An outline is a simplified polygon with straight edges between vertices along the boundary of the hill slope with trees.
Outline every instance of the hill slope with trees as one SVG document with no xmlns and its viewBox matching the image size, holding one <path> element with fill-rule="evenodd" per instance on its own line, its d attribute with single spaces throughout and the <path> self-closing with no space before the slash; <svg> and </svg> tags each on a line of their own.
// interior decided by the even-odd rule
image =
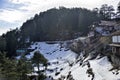
<svg viewBox="0 0 120 80">
<path fill-rule="evenodd" d="M 80 33 L 82 34 L 80 35 L 86 34 L 88 30 L 88 26 L 92 24 L 95 20 L 96 21 L 100 20 L 100 18 L 96 12 L 85 9 L 79 8 L 74 8 L 70 9 L 62 7 L 61 7 L 58 9 L 54 8 L 46 11 L 47 12 L 43 12 L 38 15 L 37 13 L 32 19 L 28 20 L 24 23 L 23 24 L 20 29 L 22 37 L 24 38 L 22 39 L 29 38 L 30 38 L 31 41 L 37 41 L 54 40 L 60 40 L 73 39 L 75 35 L 75 33 L 81 32 Z"/>
<path fill-rule="evenodd" d="M 31 42 L 40 41 L 62 40 L 66 40 L 75 38 L 77 36 L 86 35 L 89 30 L 88 31 L 88 26 L 90 26 L 93 22 L 98 21 L 101 19 L 101 16 L 98 15 L 100 14 L 95 11 L 88 10 L 84 8 L 73 8 L 69 9 L 69 8 L 60 7 L 59 9 L 54 8 L 46 11 L 39 14 L 37 14 L 32 18 L 23 23 L 23 25 L 19 28 L 21 29 L 15 29 L 8 32 L 4 35 L 3 34 L 1 38 L 5 38 L 4 39 L 6 42 L 5 46 L 6 46 L 7 55 L 10 56 L 11 56 L 15 55 L 16 49 L 22 48 L 26 48 L 28 44 L 26 44 L 27 41 Z"/>
</svg>

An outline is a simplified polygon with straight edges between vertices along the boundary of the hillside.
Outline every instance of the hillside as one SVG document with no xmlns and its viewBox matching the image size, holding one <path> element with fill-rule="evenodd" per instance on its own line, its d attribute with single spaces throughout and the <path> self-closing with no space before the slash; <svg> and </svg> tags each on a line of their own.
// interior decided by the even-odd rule
<svg viewBox="0 0 120 80">
<path fill-rule="evenodd" d="M 51 4 L 50 0 L 43 0 L 41 3 L 41 0 L 36 1 L 36 0 L 32 1 L 28 0 L 10 0 L 8 1 L 6 0 L 1 2 L 7 4 L 1 5 L 0 14 L 1 15 L 0 19 L 1 29 L 9 30 L 7 29 L 10 28 L 10 30 L 0 36 L 0 80 L 120 80 L 120 1 L 114 9 L 115 3 L 111 6 L 110 1 L 96 1 L 89 1 L 90 4 L 87 4 L 88 1 L 82 2 L 84 1 L 77 2 L 60 0 L 56 2 L 55 0 Z M 65 7 L 62 7 L 61 3 L 64 4 Z M 92 8 L 95 4 L 96 2 L 96 7 Z M 105 2 L 107 4 L 101 4 Z M 118 2 L 117 0 L 113 2 Z M 55 5 L 58 6 L 51 7 Z M 69 4 L 68 6 L 67 1 Z"/>
<path fill-rule="evenodd" d="M 37 42 L 34 44 L 30 46 L 32 47 L 30 48 L 35 49 L 35 50 L 25 57 L 30 58 L 32 58 L 34 52 L 36 51 L 40 51 L 45 57 L 46 58 L 49 60 L 47 61 L 51 64 L 48 67 L 46 72 L 45 72 L 47 76 L 50 76 L 54 78 L 52 79 L 58 80 L 58 78 L 62 78 L 64 77 L 66 78 L 62 80 L 67 80 L 67 79 L 66 79 L 70 71 L 71 71 L 72 78 L 75 80 L 119 80 L 120 78 L 120 76 L 119 71 L 115 70 L 111 71 L 109 71 L 112 67 L 111 63 L 109 62 L 107 57 L 106 56 L 101 58 L 99 58 L 100 56 L 98 55 L 95 59 L 91 60 L 89 60 L 90 57 L 89 56 L 86 58 L 83 57 L 82 54 L 78 57 L 78 55 L 70 50 L 67 49 L 65 44 L 67 43 L 65 41 L 64 43 L 64 47 L 62 48 L 60 48 L 60 44 L 58 43 L 52 44 L 48 44 L 44 42 Z M 94 73 L 94 78 L 91 74 L 90 77 L 88 72 L 87 74 L 87 69 L 88 71 L 91 67 L 92 71 L 93 75 Z M 42 70 L 44 69 L 41 65 L 40 69 Z M 37 71 L 37 68 L 35 68 L 35 71 Z M 51 80 L 49 77 L 47 80 Z M 34 48 L 37 47 L 37 49 Z M 69 78 L 68 80 L 71 80 Z M 94 79 L 91 78 L 93 77 Z M 57 73 L 59 74 L 56 74 Z"/>
<path fill-rule="evenodd" d="M 12 56 L 16 56 L 16 50 L 20 48 L 27 48 L 31 42 L 42 41 L 53 41 L 68 40 L 76 38 L 80 36 L 88 35 L 86 34 L 89 32 L 89 28 L 88 27 L 94 22 L 96 22 L 100 20 L 101 18 L 102 17 L 97 15 L 99 14 L 94 11 L 89 10 L 84 8 L 69 8 L 61 7 L 58 9 L 54 8 L 41 13 L 37 14 L 32 18 L 23 23 L 19 30 L 18 28 L 7 32 L 7 33 L 2 35 L 2 39 L 3 37 L 6 43 L 4 46 L 8 56 L 10 57 Z M 2 50 L 1 48 L 0 50 Z"/>
</svg>

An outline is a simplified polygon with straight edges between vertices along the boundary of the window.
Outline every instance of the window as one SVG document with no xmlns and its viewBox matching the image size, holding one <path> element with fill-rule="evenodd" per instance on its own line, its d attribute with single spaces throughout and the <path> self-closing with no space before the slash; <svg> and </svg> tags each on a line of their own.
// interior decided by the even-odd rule
<svg viewBox="0 0 120 80">
<path fill-rule="evenodd" d="M 112 49 L 112 53 L 116 53 L 116 48 L 114 46 Z"/>
<path fill-rule="evenodd" d="M 118 36 L 118 41 L 120 44 L 120 36 Z"/>
<path fill-rule="evenodd" d="M 120 43 L 120 36 L 113 36 L 112 38 L 112 42 L 115 43 Z"/>
<path fill-rule="evenodd" d="M 113 36 L 112 39 L 113 42 L 117 42 L 117 36 Z"/>
</svg>

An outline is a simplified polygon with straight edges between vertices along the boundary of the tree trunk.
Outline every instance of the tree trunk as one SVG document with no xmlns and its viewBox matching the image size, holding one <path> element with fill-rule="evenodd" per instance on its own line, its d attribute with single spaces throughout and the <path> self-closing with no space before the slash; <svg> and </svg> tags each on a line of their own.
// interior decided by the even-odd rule
<svg viewBox="0 0 120 80">
<path fill-rule="evenodd" d="M 37 67 L 38 69 L 38 74 L 40 72 L 39 65 L 38 63 Z"/>
</svg>

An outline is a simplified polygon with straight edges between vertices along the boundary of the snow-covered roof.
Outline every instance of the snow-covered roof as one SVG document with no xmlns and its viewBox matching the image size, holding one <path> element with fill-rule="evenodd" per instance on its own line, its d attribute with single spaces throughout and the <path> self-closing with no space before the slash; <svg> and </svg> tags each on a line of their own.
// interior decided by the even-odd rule
<svg viewBox="0 0 120 80">
<path fill-rule="evenodd" d="M 100 21 L 102 22 L 98 25 L 110 26 L 115 26 L 116 24 L 116 22 L 114 21 Z"/>
</svg>

